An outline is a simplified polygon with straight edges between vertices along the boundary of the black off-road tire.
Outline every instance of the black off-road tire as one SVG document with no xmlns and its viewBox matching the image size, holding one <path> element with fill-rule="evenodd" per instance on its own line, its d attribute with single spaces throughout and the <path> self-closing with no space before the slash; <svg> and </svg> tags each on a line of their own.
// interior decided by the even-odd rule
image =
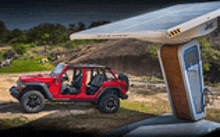
<svg viewBox="0 0 220 137">
<path fill-rule="evenodd" d="M 44 97 L 39 91 L 35 90 L 30 90 L 32 91 L 28 91 L 22 96 L 20 101 L 21 105 L 22 108 L 24 112 L 29 113 L 36 113 L 40 111 L 44 108 L 45 103 L 45 99 Z"/>
<path fill-rule="evenodd" d="M 103 113 L 114 113 L 118 111 L 120 107 L 120 101 L 117 95 L 112 93 L 109 93 L 105 95 L 100 99 L 99 104 L 100 111 Z M 114 104 L 111 104 L 112 103 Z"/>
</svg>

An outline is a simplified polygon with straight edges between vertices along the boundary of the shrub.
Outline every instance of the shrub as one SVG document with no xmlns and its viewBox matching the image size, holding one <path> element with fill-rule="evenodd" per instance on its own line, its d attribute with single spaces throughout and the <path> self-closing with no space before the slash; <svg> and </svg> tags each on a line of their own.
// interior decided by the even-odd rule
<svg viewBox="0 0 220 137">
<path fill-rule="evenodd" d="M 4 58 L 3 57 L 3 54 L 5 53 L 0 52 L 0 59 Z"/>
<path fill-rule="evenodd" d="M 36 46 L 40 46 L 40 42 L 36 40 L 34 43 Z"/>
<path fill-rule="evenodd" d="M 72 45 L 73 50 L 74 49 L 77 49 L 78 47 L 78 45 Z"/>
<path fill-rule="evenodd" d="M 42 63 L 42 59 L 44 58 L 48 58 L 45 56 L 35 56 L 33 60 L 35 63 Z"/>
<path fill-rule="evenodd" d="M 163 44 L 159 44 L 155 45 L 152 45 L 149 49 L 149 53 L 151 53 L 155 59 L 158 59 L 158 51 L 162 45 Z"/>
<path fill-rule="evenodd" d="M 26 53 L 23 54 L 20 59 L 23 60 L 30 60 L 34 59 L 35 55 L 36 56 L 38 55 L 34 53 L 30 50 L 27 50 Z"/>
<path fill-rule="evenodd" d="M 37 45 L 35 43 L 31 43 L 29 47 L 32 48 L 36 47 Z"/>
<path fill-rule="evenodd" d="M 55 47 L 49 52 L 54 53 L 62 53 L 67 52 L 67 49 L 63 47 Z"/>
<path fill-rule="evenodd" d="M 17 54 L 21 54 L 22 56 L 27 50 L 27 46 L 26 46 L 22 44 L 16 44 L 12 46 L 14 50 Z"/>
<path fill-rule="evenodd" d="M 32 53 L 35 53 L 39 54 L 45 51 L 45 47 L 41 46 L 42 47 L 37 47 L 30 49 L 34 52 Z"/>
<path fill-rule="evenodd" d="M 53 58 L 52 56 L 47 56 L 47 58 L 50 62 L 54 59 Z"/>
<path fill-rule="evenodd" d="M 4 51 L 2 57 L 3 55 L 4 60 L 5 59 L 10 56 L 14 56 L 15 54 L 15 52 L 11 49 Z"/>
<path fill-rule="evenodd" d="M 206 39 L 208 38 L 203 37 L 198 39 L 200 40 L 199 41 L 202 47 L 202 51 L 201 51 L 203 62 L 204 71 L 207 72 L 211 70 L 212 64 L 211 66 L 212 62 L 214 63 L 217 62 L 218 58 L 219 58 L 218 53 L 218 51 L 214 49 L 213 50 L 212 44 Z"/>
</svg>

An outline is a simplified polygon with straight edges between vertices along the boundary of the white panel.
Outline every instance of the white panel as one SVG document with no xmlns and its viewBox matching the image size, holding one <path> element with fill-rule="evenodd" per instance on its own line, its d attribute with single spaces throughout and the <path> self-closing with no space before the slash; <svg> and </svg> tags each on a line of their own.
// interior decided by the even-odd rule
<svg viewBox="0 0 220 137">
<path fill-rule="evenodd" d="M 182 4 L 166 8 L 152 12 L 144 14 L 134 17 L 112 23 L 82 31 L 77 33 L 73 33 L 70 37 L 71 40 L 76 39 L 104 39 L 127 38 L 137 38 L 142 39 L 147 41 L 167 43 L 178 43 L 182 42 L 181 37 L 175 38 L 175 37 L 183 35 L 183 33 L 187 32 L 203 24 L 216 18 L 220 15 L 220 2 L 210 2 L 208 3 Z M 197 32 L 193 36 L 189 35 L 187 40 L 188 40 L 197 36 L 201 36 L 205 34 L 203 30 L 203 33 Z M 179 28 L 180 28 L 180 32 L 176 35 L 169 37 L 170 32 Z M 214 25 L 213 28 L 217 28 Z"/>
</svg>

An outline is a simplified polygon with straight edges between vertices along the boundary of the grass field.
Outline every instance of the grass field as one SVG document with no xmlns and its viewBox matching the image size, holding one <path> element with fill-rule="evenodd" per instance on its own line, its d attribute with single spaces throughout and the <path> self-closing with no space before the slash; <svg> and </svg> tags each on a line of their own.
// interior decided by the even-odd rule
<svg viewBox="0 0 220 137">
<path fill-rule="evenodd" d="M 41 71 L 53 70 L 54 68 L 52 64 L 48 63 L 41 64 L 37 63 L 34 61 L 14 61 L 11 66 L 12 67 L 5 67 L 1 69 L 0 68 L 0 73 L 19 73 L 26 72 Z"/>
</svg>

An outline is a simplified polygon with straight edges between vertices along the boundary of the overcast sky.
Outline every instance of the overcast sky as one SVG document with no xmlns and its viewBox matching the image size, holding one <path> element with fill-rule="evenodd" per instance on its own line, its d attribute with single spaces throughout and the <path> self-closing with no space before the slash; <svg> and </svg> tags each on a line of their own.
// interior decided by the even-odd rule
<svg viewBox="0 0 220 137">
<path fill-rule="evenodd" d="M 42 23 L 49 22 L 54 24 L 59 23 L 67 27 L 71 23 L 84 22 L 87 26 L 91 24 L 91 22 L 101 20 L 112 21 L 112 22 L 123 19 L 155 10 L 172 5 L 180 3 L 204 2 L 208 0 L 183 0 L 177 2 L 173 0 L 167 0 L 163 3 L 158 0 L 102 0 L 104 1 L 96 0 L 53 0 L 53 2 L 49 1 L 44 1 L 40 0 L 36 1 L 27 1 L 7 0 L 5 1 L 1 1 L 0 10 L 0 21 L 3 21 L 8 29 L 12 30 L 16 28 L 23 30 L 27 30 Z"/>
</svg>

